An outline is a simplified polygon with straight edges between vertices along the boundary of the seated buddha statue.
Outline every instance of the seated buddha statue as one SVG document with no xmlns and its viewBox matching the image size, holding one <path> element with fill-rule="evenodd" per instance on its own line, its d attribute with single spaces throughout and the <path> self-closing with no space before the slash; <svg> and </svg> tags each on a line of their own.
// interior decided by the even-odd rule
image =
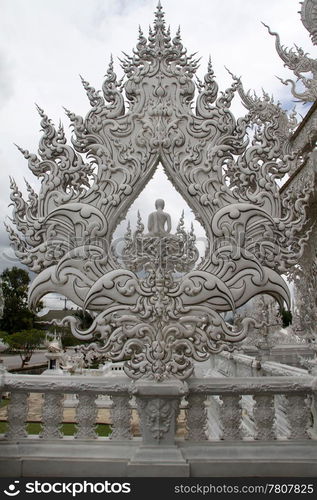
<svg viewBox="0 0 317 500">
<path fill-rule="evenodd" d="M 171 218 L 168 213 L 164 212 L 165 202 L 161 199 L 157 199 L 155 202 L 156 211 L 151 213 L 148 218 L 148 231 L 149 231 L 148 235 L 158 237 L 162 237 L 166 236 L 170 233 L 171 229 Z"/>
</svg>

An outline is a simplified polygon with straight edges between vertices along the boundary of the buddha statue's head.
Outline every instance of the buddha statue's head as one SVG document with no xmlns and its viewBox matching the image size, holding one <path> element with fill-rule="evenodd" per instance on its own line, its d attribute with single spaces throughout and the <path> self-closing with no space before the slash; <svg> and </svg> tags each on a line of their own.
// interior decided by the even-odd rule
<svg viewBox="0 0 317 500">
<path fill-rule="evenodd" d="M 155 208 L 158 209 L 162 209 L 163 211 L 165 204 L 164 200 L 160 199 L 157 199 L 155 202 Z"/>
</svg>

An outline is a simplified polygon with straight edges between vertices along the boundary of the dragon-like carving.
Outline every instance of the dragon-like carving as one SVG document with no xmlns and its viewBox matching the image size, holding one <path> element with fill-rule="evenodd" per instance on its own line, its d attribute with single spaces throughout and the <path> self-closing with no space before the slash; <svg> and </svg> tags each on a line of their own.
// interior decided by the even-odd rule
<svg viewBox="0 0 317 500">
<path fill-rule="evenodd" d="M 147 39 L 141 30 L 132 56 L 126 55 L 122 62 L 125 78 L 118 80 L 111 60 L 101 92 L 82 79 L 91 107 L 85 119 L 66 109 L 73 129 L 72 146 L 67 145 L 61 125 L 57 130 L 40 108 L 42 135 L 38 156 L 20 148 L 33 174 L 42 180 L 38 196 L 29 185 L 29 200 L 25 201 L 13 180 L 11 197 L 14 207 L 12 220 L 18 230 L 8 227 L 10 239 L 20 260 L 38 274 L 31 285 L 29 299 L 32 308 L 48 292 L 62 293 L 81 307 L 89 310 L 94 318 L 92 326 L 83 332 L 73 316 L 66 319 L 76 337 L 93 341 L 109 360 L 125 360 L 125 370 L 132 378 L 149 377 L 161 380 L 167 377 L 187 378 L 193 372 L 193 360 L 204 360 L 211 354 L 245 338 L 251 319 L 245 317 L 237 329 L 224 321 L 224 312 L 235 310 L 257 294 L 268 293 L 281 303 L 290 301 L 288 287 L 281 276 L 302 254 L 305 239 L 302 235 L 305 219 L 306 193 L 302 193 L 293 204 L 290 200 L 281 200 L 278 182 L 297 160 L 288 147 L 290 133 L 294 125 L 294 117 L 290 117 L 265 94 L 262 99 L 244 92 L 240 79 L 234 77 L 231 86 L 223 92 L 219 92 L 210 60 L 204 80 L 198 80 L 198 95 L 194 112 L 196 59 L 184 49 L 179 31 L 172 37 L 165 25 L 161 4 L 156 9 L 154 24 Z M 208 251 L 200 264 L 193 268 L 196 259 L 193 234 L 189 234 L 189 242 L 181 246 L 191 262 L 180 277 L 176 267 L 163 268 L 158 259 L 146 259 L 140 268 L 119 261 L 112 251 L 112 235 L 117 225 L 153 174 L 159 162 L 176 189 L 180 192 L 204 227 L 209 241 Z M 236 120 L 230 109 L 233 98 L 239 94 L 248 112 Z M 133 247 L 134 241 L 128 227 L 127 244 Z M 183 227 L 180 223 L 177 238 L 183 241 Z M 142 232 L 142 221 L 136 231 Z"/>
<path fill-rule="evenodd" d="M 269 34 L 275 37 L 275 46 L 278 54 L 284 63 L 284 66 L 291 70 L 297 78 L 297 82 L 290 79 L 284 80 L 280 78 L 278 79 L 285 85 L 290 84 L 292 95 L 300 102 L 314 102 L 317 98 L 317 59 L 310 58 L 308 53 L 305 53 L 303 49 L 295 45 L 295 48 L 288 49 L 281 44 L 279 34 L 271 30 L 270 27 L 263 23 L 268 30 Z M 300 81 L 305 90 L 303 91 L 297 90 L 297 84 Z M 304 76 L 307 72 L 309 76 Z M 311 73 L 313 77 L 309 77 Z"/>
</svg>

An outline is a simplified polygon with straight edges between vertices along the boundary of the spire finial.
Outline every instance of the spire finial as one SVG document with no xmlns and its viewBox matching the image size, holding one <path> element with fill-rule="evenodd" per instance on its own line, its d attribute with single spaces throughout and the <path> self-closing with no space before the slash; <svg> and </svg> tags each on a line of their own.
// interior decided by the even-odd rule
<svg viewBox="0 0 317 500">
<path fill-rule="evenodd" d="M 155 13 L 155 16 L 154 25 L 156 29 L 160 28 L 164 29 L 165 27 L 164 13 L 162 9 L 162 6 L 160 0 L 159 0 L 157 6 Z"/>
<path fill-rule="evenodd" d="M 39 114 L 43 119 L 45 115 L 45 114 L 43 109 L 36 103 L 35 102 L 35 106 Z"/>
</svg>

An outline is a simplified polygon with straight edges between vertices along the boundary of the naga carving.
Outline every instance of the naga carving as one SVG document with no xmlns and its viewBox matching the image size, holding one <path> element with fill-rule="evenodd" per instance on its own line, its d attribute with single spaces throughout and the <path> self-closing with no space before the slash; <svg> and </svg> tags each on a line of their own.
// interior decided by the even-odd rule
<svg viewBox="0 0 317 500">
<path fill-rule="evenodd" d="M 241 81 L 234 76 L 230 88 L 219 92 L 210 60 L 204 79 L 195 84 L 193 78 L 198 66 L 196 59 L 184 49 L 179 30 L 173 38 L 165 23 L 160 3 L 147 39 L 140 29 L 137 47 L 121 61 L 125 77 L 117 79 L 112 58 L 101 91 L 95 90 L 86 80 L 81 79 L 91 107 L 85 119 L 66 109 L 73 130 L 72 145 L 67 144 L 62 125 L 56 128 L 40 107 L 42 135 L 37 156 L 19 147 L 33 174 L 42 181 L 38 195 L 28 184 L 29 199 L 25 202 L 13 179 L 11 199 L 14 206 L 12 220 L 18 232 L 8 227 L 9 235 L 18 258 L 38 275 L 30 287 L 29 302 L 32 308 L 48 292 L 58 292 L 93 314 L 93 324 L 83 331 L 75 317 L 64 319 L 77 338 L 89 340 L 108 360 L 125 360 L 125 371 L 132 378 L 149 377 L 159 381 L 169 377 L 185 379 L 192 374 L 194 363 L 243 339 L 252 320 L 244 317 L 238 329 L 225 322 L 224 312 L 235 310 L 257 294 L 268 293 L 281 303 L 289 303 L 289 290 L 281 275 L 301 256 L 306 238 L 300 235 L 305 224 L 305 194 L 299 196 L 294 204 L 280 198 L 278 182 L 298 160 L 289 148 L 288 138 L 295 121 L 265 94 L 260 98 L 244 91 Z M 117 225 L 153 174 L 159 163 L 204 227 L 209 241 L 209 249 L 198 264 L 194 233 L 186 233 L 181 221 L 175 234 L 157 235 L 152 221 L 149 235 L 144 234 L 141 218 L 134 235 L 128 227 L 125 249 L 121 257 L 112 252 L 112 235 Z M 230 109 L 233 98 L 239 94 L 248 111 L 246 115 L 236 119 Z M 164 243 L 169 265 L 162 265 L 162 258 L 154 258 L 158 243 Z M 140 258 L 138 252 L 138 240 L 147 248 Z M 176 246 L 181 253 L 175 260 Z"/>
<path fill-rule="evenodd" d="M 306 103 L 313 102 L 317 99 L 317 59 L 312 58 L 300 47 L 295 44 L 294 48 L 289 49 L 281 45 L 280 38 L 278 33 L 271 31 L 270 27 L 263 23 L 270 34 L 275 37 L 275 46 L 278 54 L 284 63 L 284 66 L 290 69 L 298 79 L 295 83 L 292 79 L 285 80 L 278 78 L 284 85 L 290 85 L 292 94 L 298 101 Z M 301 19 L 304 26 L 309 32 L 314 45 L 317 45 L 317 4 L 316 0 L 306 0 L 302 2 L 301 13 Z M 299 81 L 302 85 L 305 91 L 299 91 L 297 85 Z"/>
</svg>

